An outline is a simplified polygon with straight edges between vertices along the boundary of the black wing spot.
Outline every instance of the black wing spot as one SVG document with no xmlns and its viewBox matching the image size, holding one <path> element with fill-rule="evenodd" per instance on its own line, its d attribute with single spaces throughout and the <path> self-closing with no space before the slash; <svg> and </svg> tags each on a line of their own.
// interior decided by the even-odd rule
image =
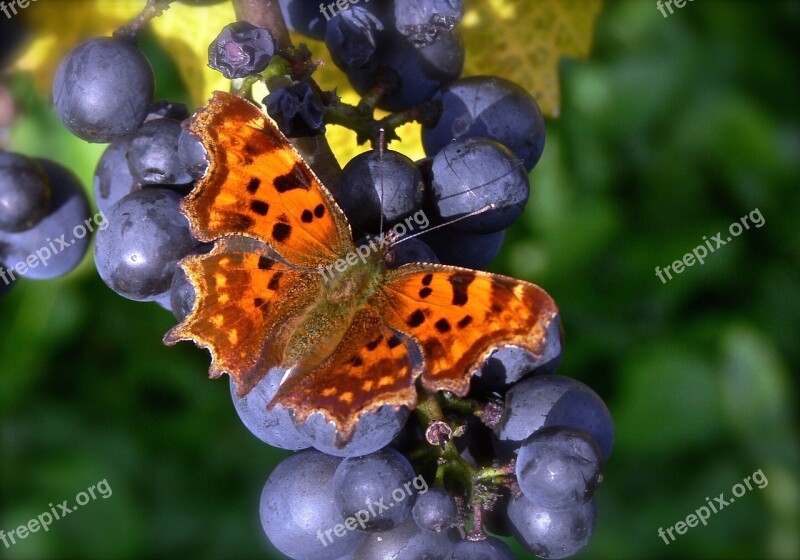
<svg viewBox="0 0 800 560">
<path fill-rule="evenodd" d="M 468 301 L 468 287 L 475 279 L 475 274 L 469 273 L 452 274 L 449 278 L 453 291 L 452 305 L 464 306 Z"/>
<path fill-rule="evenodd" d="M 496 314 L 501 312 L 503 309 L 503 308 L 500 304 L 496 303 L 492 303 L 491 307 L 491 311 Z"/>
<path fill-rule="evenodd" d="M 419 296 L 423 299 L 427 298 L 433 291 L 432 289 L 428 287 L 423 287 L 419 292 Z"/>
<path fill-rule="evenodd" d="M 257 200 L 253 200 L 250 205 L 250 209 L 255 213 L 264 216 L 268 214 L 269 208 L 269 204 L 263 201 Z"/>
<path fill-rule="evenodd" d="M 432 283 L 433 275 L 429 273 L 423 277 L 421 281 L 424 286 L 428 286 Z"/>
<path fill-rule="evenodd" d="M 265 303 L 265 300 L 261 298 L 254 298 L 253 303 L 254 303 L 254 307 L 259 308 Z"/>
<path fill-rule="evenodd" d="M 355 356 L 350 362 L 352 366 L 357 367 L 361 367 L 359 366 L 363 365 L 363 361 L 361 357 L 357 356 Z"/>
<path fill-rule="evenodd" d="M 462 329 L 466 327 L 472 323 L 473 322 L 473 318 L 471 315 L 467 315 L 461 319 L 457 324 L 458 328 Z"/>
<path fill-rule="evenodd" d="M 274 264 L 274 261 L 264 256 L 260 256 L 259 259 L 258 264 L 258 268 L 262 270 L 270 270 Z"/>
<path fill-rule="evenodd" d="M 417 327 L 421 325 L 425 320 L 425 316 L 421 309 L 417 309 L 410 315 L 406 322 L 411 327 Z"/>
<path fill-rule="evenodd" d="M 379 335 L 377 338 L 367 344 L 367 349 L 371 351 L 375 350 L 380 343 L 383 339 L 383 335 Z"/>
<path fill-rule="evenodd" d="M 325 208 L 323 204 L 318 204 L 314 209 L 314 215 L 318 218 L 322 218 L 325 214 Z"/>
<path fill-rule="evenodd" d="M 434 325 L 437 330 L 443 334 L 448 332 L 451 330 L 451 326 L 448 320 L 444 318 L 438 320 Z"/>
<path fill-rule="evenodd" d="M 292 229 L 290 225 L 282 222 L 277 222 L 273 227 L 272 232 L 272 236 L 274 240 L 278 242 L 282 242 L 290 236 Z"/>
<path fill-rule="evenodd" d="M 273 184 L 276 190 L 280 193 L 284 193 L 291 190 L 298 189 L 309 190 L 310 187 L 306 176 L 300 164 L 296 163 L 290 172 L 275 179 Z"/>
<path fill-rule="evenodd" d="M 280 282 L 284 272 L 278 271 L 274 273 L 268 284 L 267 288 L 273 291 L 277 290 L 279 286 Z"/>
<path fill-rule="evenodd" d="M 253 177 L 249 182 L 247 186 L 247 191 L 251 194 L 255 194 L 258 190 L 260 186 L 261 182 L 259 178 L 258 178 Z"/>
<path fill-rule="evenodd" d="M 387 343 L 390 349 L 392 349 L 402 344 L 402 341 L 396 335 L 392 335 L 388 340 Z"/>
<path fill-rule="evenodd" d="M 311 223 L 313 220 L 313 215 L 311 211 L 307 210 L 303 210 L 301 217 L 302 222 L 307 223 Z"/>
</svg>

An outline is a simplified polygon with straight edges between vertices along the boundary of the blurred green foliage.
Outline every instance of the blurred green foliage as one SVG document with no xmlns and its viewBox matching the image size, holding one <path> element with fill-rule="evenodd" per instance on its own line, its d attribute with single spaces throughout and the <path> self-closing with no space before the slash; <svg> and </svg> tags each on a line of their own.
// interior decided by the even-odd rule
<svg viewBox="0 0 800 560">
<path fill-rule="evenodd" d="M 610 2 L 599 19 L 594 54 L 589 63 L 562 62 L 564 102 L 561 121 L 548 123 L 546 154 L 532 176 L 532 198 L 524 218 L 512 230 L 494 269 L 540 283 L 560 304 L 567 337 L 562 373 L 588 382 L 608 403 L 616 422 L 617 442 L 598 495 L 599 523 L 584 558 L 795 558 L 800 556 L 800 456 L 796 426 L 800 320 L 800 76 L 793 44 L 800 20 L 799 2 L 695 1 L 665 20 L 650 0 Z M 259 527 L 257 505 L 262 483 L 283 454 L 258 442 L 238 422 L 224 381 L 206 381 L 207 355 L 187 344 L 167 349 L 159 340 L 175 321 L 155 304 L 139 304 L 118 298 L 100 282 L 89 258 L 79 270 L 59 282 L 22 282 L 0 305 L 0 528 L 8 531 L 105 478 L 114 494 L 90 504 L 1 553 L 5 558 L 273 557 Z M 64 131 L 46 100 L 36 96 L 25 76 L 10 81 L 22 113 L 12 133 L 11 150 L 54 158 L 72 167 L 88 186 L 102 147 L 77 142 Z M 669 527 L 760 468 L 769 481 L 666 547 L 656 530 Z M 654 273 L 758 207 L 765 220 L 664 285 Z M 160 97 L 186 98 L 164 53 L 146 41 L 147 54 L 156 62 Z"/>
</svg>

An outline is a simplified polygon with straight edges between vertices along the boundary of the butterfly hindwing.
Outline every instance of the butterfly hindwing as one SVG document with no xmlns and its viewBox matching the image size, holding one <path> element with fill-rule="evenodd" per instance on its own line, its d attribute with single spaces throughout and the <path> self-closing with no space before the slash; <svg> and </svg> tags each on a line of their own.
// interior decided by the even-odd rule
<svg viewBox="0 0 800 560">
<path fill-rule="evenodd" d="M 209 166 L 207 173 L 185 200 L 183 207 L 196 237 L 205 242 L 229 235 L 246 235 L 262 241 L 291 263 L 314 268 L 334 261 L 352 249 L 351 234 L 346 219 L 332 197 L 292 145 L 258 107 L 241 97 L 216 91 L 208 105 L 198 111 L 190 121 L 189 130 L 201 140 L 207 151 Z"/>
<path fill-rule="evenodd" d="M 408 347 L 408 343 L 386 326 L 379 307 L 374 305 L 367 305 L 356 314 L 341 343 L 329 358 L 320 365 L 307 371 L 291 371 L 270 405 L 280 405 L 295 411 L 295 421 L 302 422 L 311 414 L 319 412 L 336 424 L 338 436 L 341 442 L 346 442 L 350 437 L 360 416 L 386 405 L 415 407 L 417 399 L 415 380 L 421 370 L 413 367 Z"/>
<path fill-rule="evenodd" d="M 322 279 L 318 274 L 296 269 L 262 254 L 230 250 L 227 243 L 219 241 L 213 253 L 189 257 L 180 263 L 195 289 L 196 299 L 193 311 L 164 337 L 166 343 L 173 344 L 181 340 L 193 340 L 197 345 L 208 348 L 213 356 L 210 373 L 214 378 L 226 372 L 234 377 L 240 390 L 245 393 L 260 380 L 271 367 L 281 365 L 287 341 L 305 309 L 318 293 Z"/>
<path fill-rule="evenodd" d="M 388 272 L 384 290 L 386 297 L 386 320 L 389 326 L 412 337 L 418 344 L 424 360 L 423 386 L 429 391 L 448 390 L 463 396 L 469 389 L 470 377 L 493 349 L 508 345 L 518 346 L 538 355 L 544 351 L 550 324 L 557 316 L 557 307 L 548 294 L 536 285 L 495 274 L 440 265 L 410 264 Z"/>
</svg>

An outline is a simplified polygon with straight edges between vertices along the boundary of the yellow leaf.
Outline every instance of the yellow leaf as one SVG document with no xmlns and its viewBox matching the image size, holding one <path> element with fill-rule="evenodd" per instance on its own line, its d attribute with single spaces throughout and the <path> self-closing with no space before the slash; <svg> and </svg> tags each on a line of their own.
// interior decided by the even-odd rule
<svg viewBox="0 0 800 560">
<path fill-rule="evenodd" d="M 200 7 L 177 3 L 173 3 L 168 11 L 152 22 L 153 29 L 161 45 L 178 67 L 182 80 L 187 87 L 193 101 L 198 106 L 206 103 L 214 90 L 228 91 L 231 83 L 219 72 L 208 67 L 208 47 L 225 25 L 236 21 L 231 2 L 224 2 L 219 4 Z"/>
<path fill-rule="evenodd" d="M 534 95 L 546 116 L 557 118 L 560 112 L 560 90 L 558 76 L 558 62 L 563 57 L 583 59 L 588 56 L 592 42 L 594 22 L 602 7 L 602 0 L 465 0 L 466 12 L 461 26 L 467 50 L 464 75 L 490 75 L 502 77 L 518 83 Z"/>
</svg>

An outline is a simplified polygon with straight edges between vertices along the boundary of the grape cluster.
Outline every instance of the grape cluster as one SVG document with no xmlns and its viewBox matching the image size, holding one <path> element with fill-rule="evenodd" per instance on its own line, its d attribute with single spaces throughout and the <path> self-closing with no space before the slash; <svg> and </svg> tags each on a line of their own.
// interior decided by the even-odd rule
<svg viewBox="0 0 800 560">
<path fill-rule="evenodd" d="M 332 424 L 317 412 L 301 424 L 282 406 L 267 409 L 287 373 L 275 367 L 243 397 L 231 380 L 232 402 L 244 426 L 267 445 L 293 452 L 269 475 L 260 498 L 261 523 L 269 541 L 288 558 L 372 560 L 379 558 L 465 560 L 514 558 L 510 548 L 499 536 L 514 536 L 526 549 L 544 558 L 564 558 L 586 546 L 596 522 L 594 495 L 613 444 L 613 423 L 604 402 L 585 384 L 556 374 L 563 353 L 559 318 L 551 322 L 547 346 L 539 357 L 515 347 L 498 348 L 474 374 L 469 394 L 462 399 L 448 393 L 422 394 L 416 411 L 386 405 L 359 418 L 352 437 L 344 444 Z M 363 99 L 357 107 L 347 106 L 312 80 L 315 65 L 307 48 L 278 45 L 270 31 L 242 21 L 225 26 L 209 48 L 209 65 L 246 88 L 260 78 L 271 91 L 262 104 L 287 137 L 322 135 L 326 124 L 346 125 L 373 148 L 347 162 L 331 190 L 353 226 L 355 239 L 393 231 L 388 267 L 419 261 L 484 269 L 500 251 L 506 231 L 523 213 L 531 191 L 528 174 L 540 159 L 545 139 L 544 119 L 534 98 L 520 86 L 501 78 L 486 76 L 460 78 L 465 52 L 458 27 L 464 12 L 461 0 L 377 0 L 351 3 L 325 15 L 305 0 L 280 0 L 283 16 L 294 31 L 325 40 L 334 61 Z M 204 146 L 180 124 L 190 116 L 185 105 L 153 100 L 154 82 L 151 66 L 130 36 L 94 38 L 75 48 L 59 65 L 53 92 L 57 112 L 67 128 L 85 141 L 109 143 L 95 171 L 94 196 L 108 223 L 97 235 L 95 261 L 100 278 L 116 293 L 131 300 L 157 302 L 182 320 L 192 311 L 196 293 L 178 262 L 211 248 L 194 238 L 179 203 L 209 167 Z M 62 211 L 66 181 L 49 164 L 2 155 L 0 164 L 0 261 L 10 252 L 6 240 L 48 225 L 49 212 Z M 417 162 L 387 147 L 399 125 L 415 120 L 422 123 L 422 141 L 427 157 Z M 380 121 L 373 117 L 376 108 L 392 112 Z"/>
</svg>

